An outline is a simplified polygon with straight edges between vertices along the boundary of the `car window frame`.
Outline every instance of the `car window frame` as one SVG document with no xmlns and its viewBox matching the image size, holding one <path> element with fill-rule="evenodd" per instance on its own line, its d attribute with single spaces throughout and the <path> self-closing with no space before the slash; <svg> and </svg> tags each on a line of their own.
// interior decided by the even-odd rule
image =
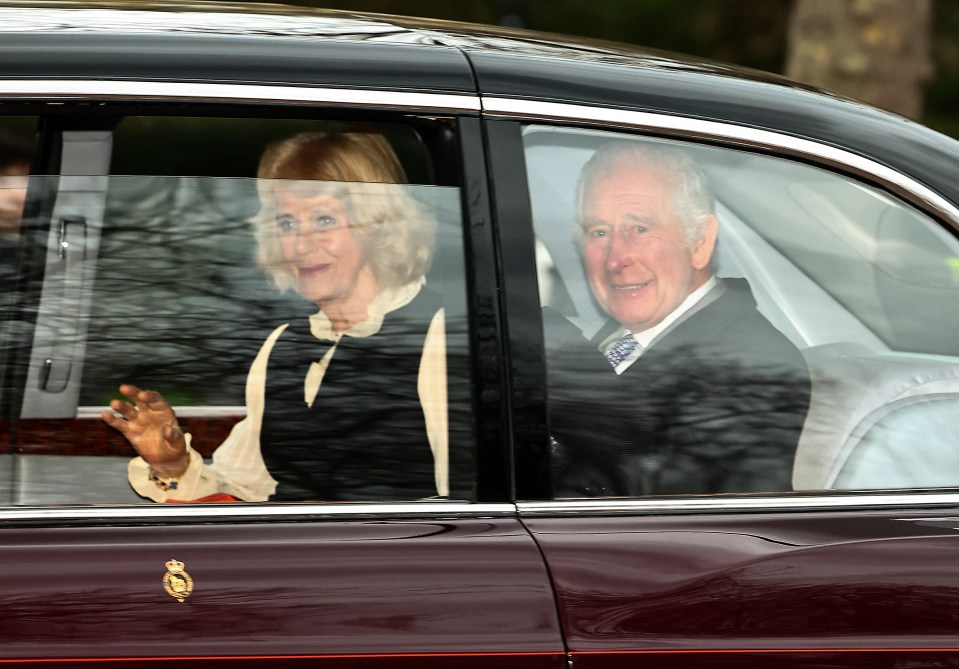
<svg viewBox="0 0 959 669">
<path fill-rule="evenodd" d="M 287 86 L 157 82 L 148 79 L 118 82 L 79 80 L 25 80 L 0 82 L 0 94 L 11 113 L 67 117 L 76 104 L 81 118 L 94 125 L 105 104 L 118 113 L 128 110 L 149 114 L 151 109 L 176 108 L 176 114 L 219 115 L 226 110 L 255 117 L 319 115 L 362 119 L 387 118 L 401 124 L 406 117 L 446 117 L 456 120 L 455 154 L 446 161 L 457 168 L 463 216 L 464 269 L 468 303 L 473 421 L 474 496 L 471 503 L 453 500 L 400 503 L 362 502 L 343 504 L 291 503 L 139 505 L 100 505 L 90 508 L 61 505 L 46 507 L 0 507 L 0 521 L 93 522 L 100 518 L 159 521 L 268 518 L 369 517 L 513 515 L 505 411 L 502 399 L 505 384 L 502 367 L 479 362 L 503 359 L 496 269 L 478 98 L 470 94 Z M 50 149 L 57 143 L 46 141 L 43 159 L 55 166 L 59 160 Z M 20 401 L 11 402 L 12 429 L 16 430 Z"/>
<path fill-rule="evenodd" d="M 493 177 L 527 184 L 521 129 L 528 124 L 611 132 L 699 143 L 715 147 L 742 150 L 812 165 L 871 186 L 917 209 L 954 235 L 959 235 L 959 207 L 931 188 L 900 171 L 849 148 L 766 129 L 662 113 L 597 107 L 581 104 L 483 96 L 484 117 L 490 138 L 490 164 L 503 166 Z M 546 425 L 546 401 L 541 402 L 539 415 L 528 420 L 535 428 L 516 436 L 517 508 L 521 516 L 604 514 L 666 514 L 807 511 L 890 508 L 945 508 L 959 505 L 959 489 L 873 490 L 709 495 L 682 495 L 636 499 L 552 499 L 547 452 L 550 440 Z M 523 248 L 504 254 L 505 308 L 512 318 L 508 325 L 510 346 L 524 351 L 524 360 L 535 359 L 541 373 L 546 369 L 538 302 L 531 310 L 528 296 L 539 294 L 535 271 L 535 252 L 532 240 Z M 545 373 L 529 374 L 511 358 L 511 395 L 520 397 L 543 396 Z M 512 203 L 509 212 L 497 208 L 500 218 L 508 218 L 510 226 L 523 226 L 532 237 L 533 224 L 528 193 Z M 537 331 L 540 338 L 537 346 L 530 342 Z"/>
</svg>

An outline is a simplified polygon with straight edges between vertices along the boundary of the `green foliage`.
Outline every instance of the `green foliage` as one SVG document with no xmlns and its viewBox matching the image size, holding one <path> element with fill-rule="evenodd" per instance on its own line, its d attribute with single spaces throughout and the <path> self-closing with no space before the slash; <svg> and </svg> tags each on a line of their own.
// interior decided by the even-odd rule
<svg viewBox="0 0 959 669">
<path fill-rule="evenodd" d="M 927 90 L 928 121 L 952 127 L 951 134 L 959 138 L 959 3 L 955 0 L 938 0 L 934 6 L 934 56 L 937 70 Z"/>
<path fill-rule="evenodd" d="M 557 32 L 579 34 L 690 54 L 773 71 L 781 70 L 784 58 L 785 28 L 792 0 L 685 0 L 679 3 L 672 0 L 607 0 L 596 3 L 585 3 L 579 0 L 560 0 L 552 2 L 528 2 L 529 27 Z"/>
</svg>

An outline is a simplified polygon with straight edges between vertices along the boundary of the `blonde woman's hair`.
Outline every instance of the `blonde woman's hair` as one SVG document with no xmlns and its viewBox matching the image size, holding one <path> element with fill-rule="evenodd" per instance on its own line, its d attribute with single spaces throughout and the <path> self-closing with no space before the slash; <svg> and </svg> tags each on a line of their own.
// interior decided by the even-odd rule
<svg viewBox="0 0 959 669">
<path fill-rule="evenodd" d="M 396 155 L 388 142 L 381 134 L 369 132 L 304 132 L 270 145 L 262 154 L 257 173 L 257 185 L 261 208 L 252 220 L 258 247 L 258 263 L 282 292 L 296 286 L 281 250 L 276 225 L 275 191 L 289 182 L 315 182 L 311 186 L 338 198 L 344 206 L 351 228 L 367 255 L 371 269 L 383 286 L 396 287 L 424 277 L 432 259 L 436 222 L 410 195 L 407 179 Z"/>
</svg>

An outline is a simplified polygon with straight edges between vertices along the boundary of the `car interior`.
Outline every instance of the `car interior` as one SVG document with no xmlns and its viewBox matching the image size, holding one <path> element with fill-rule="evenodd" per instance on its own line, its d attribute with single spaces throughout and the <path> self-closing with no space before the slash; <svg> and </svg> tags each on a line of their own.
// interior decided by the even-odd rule
<svg viewBox="0 0 959 669">
<path fill-rule="evenodd" d="M 959 280 L 956 270 L 959 242 L 935 221 L 876 187 L 852 178 L 793 161 L 689 143 L 686 148 L 700 162 L 715 193 L 720 229 L 716 275 L 747 278 L 762 314 L 803 352 L 813 380 L 811 407 L 796 454 L 793 481 L 795 490 L 924 488 L 959 485 L 959 441 L 952 426 L 959 397 Z M 605 319 L 587 286 L 573 234 L 576 182 L 583 164 L 601 142 L 623 138 L 612 133 L 531 126 L 523 133 L 537 241 L 541 303 L 560 311 L 590 337 Z"/>
<path fill-rule="evenodd" d="M 207 457 L 244 415 L 244 389 L 249 365 L 267 335 L 281 322 L 315 312 L 315 307 L 293 293 L 279 294 L 255 262 L 255 246 L 249 221 L 259 208 L 254 177 L 260 152 L 270 142 L 302 131 L 348 128 L 343 121 L 130 115 L 109 118 L 110 129 L 76 130 L 63 123 L 59 176 L 32 176 L 21 230 L 22 250 L 40 270 L 23 278 L 16 293 L 21 303 L 6 305 L 2 336 L 6 343 L 7 388 L 25 387 L 16 422 L 20 442 L 0 449 L 0 504 L 146 503 L 127 484 L 127 466 L 134 452 L 122 436 L 99 418 L 122 382 L 162 390 L 199 451 Z M 408 172 L 410 194 L 438 219 L 435 255 L 426 281 L 445 301 L 450 372 L 462 382 L 470 374 L 461 216 L 456 174 L 447 164 L 452 134 L 444 121 L 434 119 L 428 124 L 364 124 L 387 135 Z M 466 450 L 473 441 L 470 408 L 458 405 L 450 414 L 450 432 Z M 30 137 L 34 129 L 25 123 L 20 133 Z"/>
<path fill-rule="evenodd" d="M 7 388 L 26 388 L 16 417 L 22 441 L 0 447 L 0 504 L 144 503 L 125 482 L 131 447 L 98 417 L 122 381 L 163 389 L 206 457 L 242 416 L 246 370 L 264 337 L 284 315 L 309 313 L 310 304 L 276 293 L 256 265 L 248 221 L 258 208 L 253 175 L 259 150 L 269 141 L 308 127 L 340 127 L 340 121 L 194 117 L 132 114 L 117 116 L 91 130 L 62 122 L 58 177 L 35 165 L 21 231 L 34 273 L 21 276 L 19 306 L 4 302 Z M 812 403 L 796 455 L 793 481 L 795 490 L 865 490 L 959 486 L 959 444 L 953 425 L 959 397 L 959 243 L 939 223 L 877 186 L 855 177 L 785 159 L 690 143 L 687 147 L 701 163 L 716 194 L 720 230 L 716 275 L 747 278 L 762 314 L 803 352 L 813 379 Z M 524 134 L 541 298 L 591 337 L 605 318 L 589 292 L 573 233 L 578 172 L 600 142 L 620 136 L 605 132 L 529 125 Z M 448 124 L 383 125 L 409 173 L 415 197 L 431 208 L 439 220 L 437 250 L 427 283 L 444 293 L 450 350 L 458 374 L 468 375 L 469 359 L 461 211 Z M 451 417 L 451 443 L 473 443 L 467 403 Z M 13 119 L 5 125 L 26 136 L 35 132 L 30 119 Z M 230 135 L 249 139 L 231 146 Z M 214 157 L 211 147 L 231 147 Z"/>
</svg>

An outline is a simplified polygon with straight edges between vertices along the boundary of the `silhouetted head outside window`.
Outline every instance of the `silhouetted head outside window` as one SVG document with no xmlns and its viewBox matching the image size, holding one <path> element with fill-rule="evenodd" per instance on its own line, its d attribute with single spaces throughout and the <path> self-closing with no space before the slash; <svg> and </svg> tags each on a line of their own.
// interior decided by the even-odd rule
<svg viewBox="0 0 959 669">
<path fill-rule="evenodd" d="M 0 235 L 16 236 L 19 232 L 27 190 L 30 169 L 33 153 L 33 142 L 0 130 Z"/>
</svg>

